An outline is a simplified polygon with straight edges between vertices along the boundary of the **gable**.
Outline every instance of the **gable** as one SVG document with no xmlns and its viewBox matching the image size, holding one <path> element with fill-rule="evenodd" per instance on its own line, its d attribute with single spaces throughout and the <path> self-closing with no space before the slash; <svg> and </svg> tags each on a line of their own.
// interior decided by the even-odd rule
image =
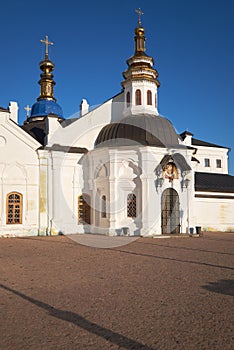
<svg viewBox="0 0 234 350">
<path fill-rule="evenodd" d="M 5 117 L 0 119 L 0 146 L 1 150 L 0 157 L 0 163 L 10 163 L 11 161 L 24 162 L 33 162 L 37 159 L 37 155 L 35 151 L 41 146 L 39 143 L 24 131 L 16 124 L 9 119 L 9 117 Z"/>
</svg>

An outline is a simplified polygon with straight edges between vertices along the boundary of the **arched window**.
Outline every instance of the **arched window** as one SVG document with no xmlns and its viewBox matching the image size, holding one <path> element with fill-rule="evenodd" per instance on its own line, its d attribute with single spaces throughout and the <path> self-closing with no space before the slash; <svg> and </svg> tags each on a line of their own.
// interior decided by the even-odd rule
<svg viewBox="0 0 234 350">
<path fill-rule="evenodd" d="M 137 89 L 135 93 L 135 101 L 136 105 L 141 105 L 142 104 L 141 97 L 141 90 L 139 89 Z"/>
<path fill-rule="evenodd" d="M 90 216 L 90 196 L 86 194 L 83 194 L 78 197 L 78 223 L 81 224 L 90 224 L 91 221 Z"/>
<path fill-rule="evenodd" d="M 6 208 L 7 206 L 7 212 L 6 223 L 9 224 L 22 224 L 22 198 L 23 198 L 22 194 L 16 192 L 12 192 L 7 195 L 7 203 Z"/>
<path fill-rule="evenodd" d="M 149 89 L 147 92 L 147 105 L 152 105 L 152 93 Z"/>
<path fill-rule="evenodd" d="M 101 216 L 102 218 L 106 218 L 106 196 L 104 195 L 102 196 L 101 209 L 102 207 Z"/>
<path fill-rule="evenodd" d="M 127 200 L 127 217 L 135 218 L 136 216 L 136 195 L 132 193 L 130 193 L 129 195 L 128 193 Z"/>
<path fill-rule="evenodd" d="M 126 97 L 127 107 L 131 106 L 130 105 L 130 92 L 127 92 Z"/>
</svg>

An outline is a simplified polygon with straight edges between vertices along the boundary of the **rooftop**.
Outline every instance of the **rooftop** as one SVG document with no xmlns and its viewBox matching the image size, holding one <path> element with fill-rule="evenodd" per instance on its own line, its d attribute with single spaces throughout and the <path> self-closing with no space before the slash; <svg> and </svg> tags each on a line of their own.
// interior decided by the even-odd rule
<svg viewBox="0 0 234 350">
<path fill-rule="evenodd" d="M 195 189 L 196 191 L 207 192 L 217 192 L 234 193 L 234 176 L 233 176 L 226 174 L 207 173 L 203 172 L 196 172 L 195 175 Z"/>
</svg>

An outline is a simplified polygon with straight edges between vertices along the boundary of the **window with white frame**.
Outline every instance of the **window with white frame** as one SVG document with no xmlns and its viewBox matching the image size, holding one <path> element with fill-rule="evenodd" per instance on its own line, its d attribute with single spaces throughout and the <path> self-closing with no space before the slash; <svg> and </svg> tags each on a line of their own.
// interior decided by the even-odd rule
<svg viewBox="0 0 234 350">
<path fill-rule="evenodd" d="M 135 93 L 135 104 L 137 105 L 141 105 L 142 104 L 141 95 L 141 90 L 139 89 L 137 89 Z"/>
<path fill-rule="evenodd" d="M 206 167 L 210 167 L 210 159 L 209 158 L 205 158 L 204 161 L 204 166 Z"/>
<path fill-rule="evenodd" d="M 149 89 L 147 92 L 147 105 L 152 105 L 152 93 Z"/>
<path fill-rule="evenodd" d="M 216 159 L 216 168 L 221 168 L 222 166 L 221 159 Z"/>
</svg>

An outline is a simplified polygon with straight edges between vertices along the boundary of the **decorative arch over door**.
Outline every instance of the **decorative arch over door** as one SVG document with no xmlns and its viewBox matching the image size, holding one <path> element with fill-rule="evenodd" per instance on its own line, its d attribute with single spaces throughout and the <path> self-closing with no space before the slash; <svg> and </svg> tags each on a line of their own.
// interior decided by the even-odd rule
<svg viewBox="0 0 234 350">
<path fill-rule="evenodd" d="M 161 202 L 161 222 L 162 234 L 179 234 L 180 232 L 180 219 L 179 200 L 179 196 L 177 192 L 177 191 L 172 188 L 168 188 L 162 193 Z"/>
</svg>

